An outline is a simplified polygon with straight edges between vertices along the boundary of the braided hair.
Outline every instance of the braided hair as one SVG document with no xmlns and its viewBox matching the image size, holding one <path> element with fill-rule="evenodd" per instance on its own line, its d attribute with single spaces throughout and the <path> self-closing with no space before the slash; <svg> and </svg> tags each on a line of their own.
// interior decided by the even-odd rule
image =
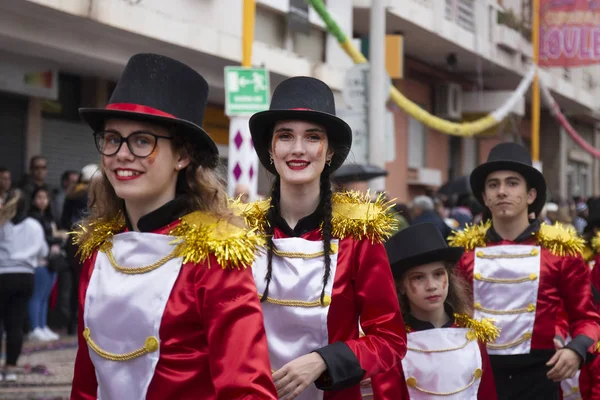
<svg viewBox="0 0 600 400">
<path fill-rule="evenodd" d="M 324 306 L 325 289 L 331 274 L 331 262 L 332 216 L 332 193 L 330 176 L 332 171 L 327 164 L 320 178 L 320 197 L 319 206 L 323 211 L 322 236 L 323 240 L 324 262 L 323 286 L 320 296 L 320 302 Z M 262 295 L 261 302 L 266 301 L 268 297 L 269 287 L 272 277 L 272 263 L 274 246 L 273 241 L 275 218 L 279 211 L 280 189 L 280 177 L 277 175 L 271 193 L 271 205 L 267 214 L 267 224 L 265 231 L 267 238 L 267 271 L 265 277 L 265 289 Z"/>
</svg>

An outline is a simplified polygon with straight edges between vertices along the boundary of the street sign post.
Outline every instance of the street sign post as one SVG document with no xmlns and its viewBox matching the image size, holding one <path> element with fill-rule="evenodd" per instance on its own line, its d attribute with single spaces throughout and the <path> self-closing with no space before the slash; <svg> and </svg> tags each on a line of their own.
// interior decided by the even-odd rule
<svg viewBox="0 0 600 400">
<path fill-rule="evenodd" d="M 269 108 L 270 95 L 269 84 L 269 74 L 267 70 L 262 68 L 249 68 L 234 66 L 227 66 L 224 71 L 225 79 L 225 114 L 229 116 L 248 116 L 258 112 L 263 111 Z"/>
</svg>

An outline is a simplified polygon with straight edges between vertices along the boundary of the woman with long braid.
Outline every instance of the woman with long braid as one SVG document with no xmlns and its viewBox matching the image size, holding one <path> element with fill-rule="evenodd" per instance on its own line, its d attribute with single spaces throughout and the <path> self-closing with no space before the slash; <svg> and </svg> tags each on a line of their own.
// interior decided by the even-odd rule
<svg viewBox="0 0 600 400">
<path fill-rule="evenodd" d="M 390 206 L 381 199 L 372 203 L 368 197 L 357 193 L 331 193 L 330 174 L 343 163 L 350 149 L 352 133 L 350 127 L 336 115 L 333 94 L 328 86 L 315 78 L 296 77 L 285 80 L 275 90 L 269 110 L 254 115 L 250 120 L 250 130 L 260 161 L 275 177 L 271 200 L 246 206 L 244 212 L 247 222 L 263 230 L 267 237 L 267 249 L 254 263 L 253 272 L 263 310 L 273 376 L 280 399 L 361 400 L 360 381 L 390 369 L 401 361 L 406 352 L 406 336 L 386 253 L 382 242 L 391 232 L 394 219 L 389 213 Z M 365 336 L 359 335 L 359 320 Z"/>
</svg>

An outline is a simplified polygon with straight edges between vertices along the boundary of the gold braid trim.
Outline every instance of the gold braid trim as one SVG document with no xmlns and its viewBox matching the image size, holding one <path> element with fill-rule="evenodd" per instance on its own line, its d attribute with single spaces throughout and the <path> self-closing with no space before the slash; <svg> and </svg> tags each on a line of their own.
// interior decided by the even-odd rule
<svg viewBox="0 0 600 400">
<path fill-rule="evenodd" d="M 80 224 L 77 227 L 74 232 L 70 232 L 74 236 L 73 243 L 78 247 L 77 254 L 82 262 L 88 258 L 103 245 L 111 239 L 114 235 L 119 233 L 125 229 L 125 219 L 122 213 L 119 213 L 115 218 L 109 221 L 103 219 L 99 219 L 91 224 L 89 228 L 93 230 L 93 231 L 86 241 L 82 242 L 83 235 L 88 232 L 89 229 Z"/>
<path fill-rule="evenodd" d="M 527 332 L 523 334 L 521 338 L 515 341 L 503 344 L 493 344 L 489 343 L 487 344 L 487 348 L 494 350 L 504 350 L 518 345 L 532 338 L 532 334 L 529 332 Z"/>
<path fill-rule="evenodd" d="M 108 352 L 101 349 L 92 339 L 89 327 L 86 327 L 83 332 L 83 336 L 89 346 L 96 354 L 105 359 L 112 361 L 121 362 L 128 361 L 158 350 L 159 346 L 159 342 L 157 338 L 153 336 L 148 337 L 145 342 L 144 347 L 128 353 L 122 354 L 117 354 Z"/>
<path fill-rule="evenodd" d="M 530 304 L 526 307 L 521 308 L 512 310 L 497 310 L 489 309 L 484 307 L 479 303 L 475 303 L 474 308 L 489 314 L 498 315 L 508 315 L 521 314 L 530 312 L 534 312 L 536 310 L 536 306 L 534 304 Z"/>
<path fill-rule="evenodd" d="M 426 394 L 438 396 L 449 396 L 457 394 L 467 389 L 473 385 L 476 381 L 482 377 L 483 371 L 478 368 L 474 372 L 471 381 L 464 387 L 454 391 L 450 392 L 435 392 L 424 389 L 419 387 L 416 378 L 412 377 L 407 378 L 406 381 L 407 386 Z"/>
<path fill-rule="evenodd" d="M 512 259 L 525 258 L 534 257 L 539 254 L 539 249 L 535 248 L 528 253 L 516 254 L 486 254 L 482 251 L 477 251 L 476 256 L 483 259 Z"/>
<path fill-rule="evenodd" d="M 332 199 L 332 236 L 340 239 L 351 237 L 357 240 L 368 239 L 373 243 L 383 243 L 397 228 L 397 221 L 392 210 L 394 205 L 393 201 L 387 201 L 384 194 L 379 194 L 373 202 L 369 192 L 364 194 L 357 191 L 342 192 L 334 193 Z"/>
<path fill-rule="evenodd" d="M 265 302 L 269 303 L 282 306 L 293 307 L 309 308 L 322 307 L 328 307 L 331 303 L 331 297 L 325 293 L 323 303 L 319 300 L 312 301 L 308 302 L 309 301 L 291 300 L 284 300 L 274 299 L 269 296 Z M 262 294 L 258 294 L 259 299 L 262 299 Z"/>
<path fill-rule="evenodd" d="M 450 247 L 461 247 L 468 251 L 473 250 L 478 247 L 486 247 L 486 234 L 491 225 L 491 220 L 480 223 L 476 225 L 469 225 L 462 231 L 453 232 L 448 238 Z"/>
<path fill-rule="evenodd" d="M 250 230 L 238 227 L 225 220 L 203 212 L 195 211 L 182 217 L 179 224 L 169 234 L 178 237 L 179 243 L 176 249 L 177 256 L 183 257 L 183 264 L 190 262 L 194 263 L 209 262 L 208 266 L 210 269 L 210 254 L 214 255 L 222 268 L 245 268 L 251 265 L 254 260 L 255 253 L 264 243 L 264 237 L 254 229 Z"/>
<path fill-rule="evenodd" d="M 573 228 L 565 226 L 559 223 L 551 226 L 543 223 L 535 236 L 539 245 L 547 249 L 556 256 L 575 256 L 582 255 L 585 246 L 585 242 L 577 233 Z"/>
<path fill-rule="evenodd" d="M 332 236 L 341 239 L 349 237 L 359 240 L 366 238 L 375 243 L 383 243 L 397 228 L 397 222 L 393 212 L 393 201 L 385 201 L 385 194 L 380 194 L 373 202 L 369 193 L 362 193 L 355 191 L 333 193 L 332 199 Z M 230 200 L 229 207 L 235 214 L 243 217 L 247 225 L 264 233 L 267 222 L 267 215 L 270 205 L 270 199 L 247 204 L 243 204 L 238 200 Z"/>
<path fill-rule="evenodd" d="M 526 277 L 512 279 L 496 278 L 484 277 L 479 273 L 475 273 L 472 277 L 476 280 L 484 282 L 496 283 L 507 284 L 515 284 L 527 282 L 534 281 L 538 278 L 537 274 L 533 273 Z"/>
<path fill-rule="evenodd" d="M 280 251 L 273 247 L 273 254 L 283 258 L 293 258 L 312 259 L 322 257 L 324 256 L 324 250 L 314 253 L 308 253 L 292 252 Z M 331 255 L 338 253 L 338 246 L 332 243 L 330 244 L 331 248 Z"/>
<path fill-rule="evenodd" d="M 500 329 L 493 324 L 494 319 L 485 318 L 478 320 L 472 318 L 465 314 L 459 314 L 455 313 L 454 316 L 456 325 L 469 329 L 470 338 L 471 340 L 476 339 L 484 343 L 493 342 L 500 336 Z"/>
<path fill-rule="evenodd" d="M 152 271 L 160 267 L 169 261 L 175 258 L 179 257 L 176 249 L 168 255 L 162 258 L 156 262 L 150 265 L 143 267 L 129 268 L 121 266 L 118 264 L 112 252 L 112 242 L 106 242 L 102 247 L 101 245 L 100 251 L 104 252 L 113 268 L 117 271 L 124 274 L 131 275 L 144 274 Z"/>
<path fill-rule="evenodd" d="M 470 336 L 467 332 L 467 335 L 465 343 L 459 346 L 452 348 L 436 349 L 432 350 L 428 350 L 410 347 L 406 348 L 410 351 L 421 353 L 439 353 L 456 351 L 465 348 L 472 340 L 472 339 L 468 337 Z"/>
</svg>

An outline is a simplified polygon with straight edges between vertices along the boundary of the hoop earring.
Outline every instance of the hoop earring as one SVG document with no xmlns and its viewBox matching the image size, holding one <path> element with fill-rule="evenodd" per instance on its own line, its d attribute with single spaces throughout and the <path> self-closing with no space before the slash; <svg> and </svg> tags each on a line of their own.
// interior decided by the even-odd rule
<svg viewBox="0 0 600 400">
<path fill-rule="evenodd" d="M 330 159 L 328 160 L 327 160 L 326 164 L 329 166 L 331 166 L 332 160 Z"/>
<path fill-rule="evenodd" d="M 274 164 L 274 160 L 272 156 L 270 156 L 270 164 Z"/>
</svg>

